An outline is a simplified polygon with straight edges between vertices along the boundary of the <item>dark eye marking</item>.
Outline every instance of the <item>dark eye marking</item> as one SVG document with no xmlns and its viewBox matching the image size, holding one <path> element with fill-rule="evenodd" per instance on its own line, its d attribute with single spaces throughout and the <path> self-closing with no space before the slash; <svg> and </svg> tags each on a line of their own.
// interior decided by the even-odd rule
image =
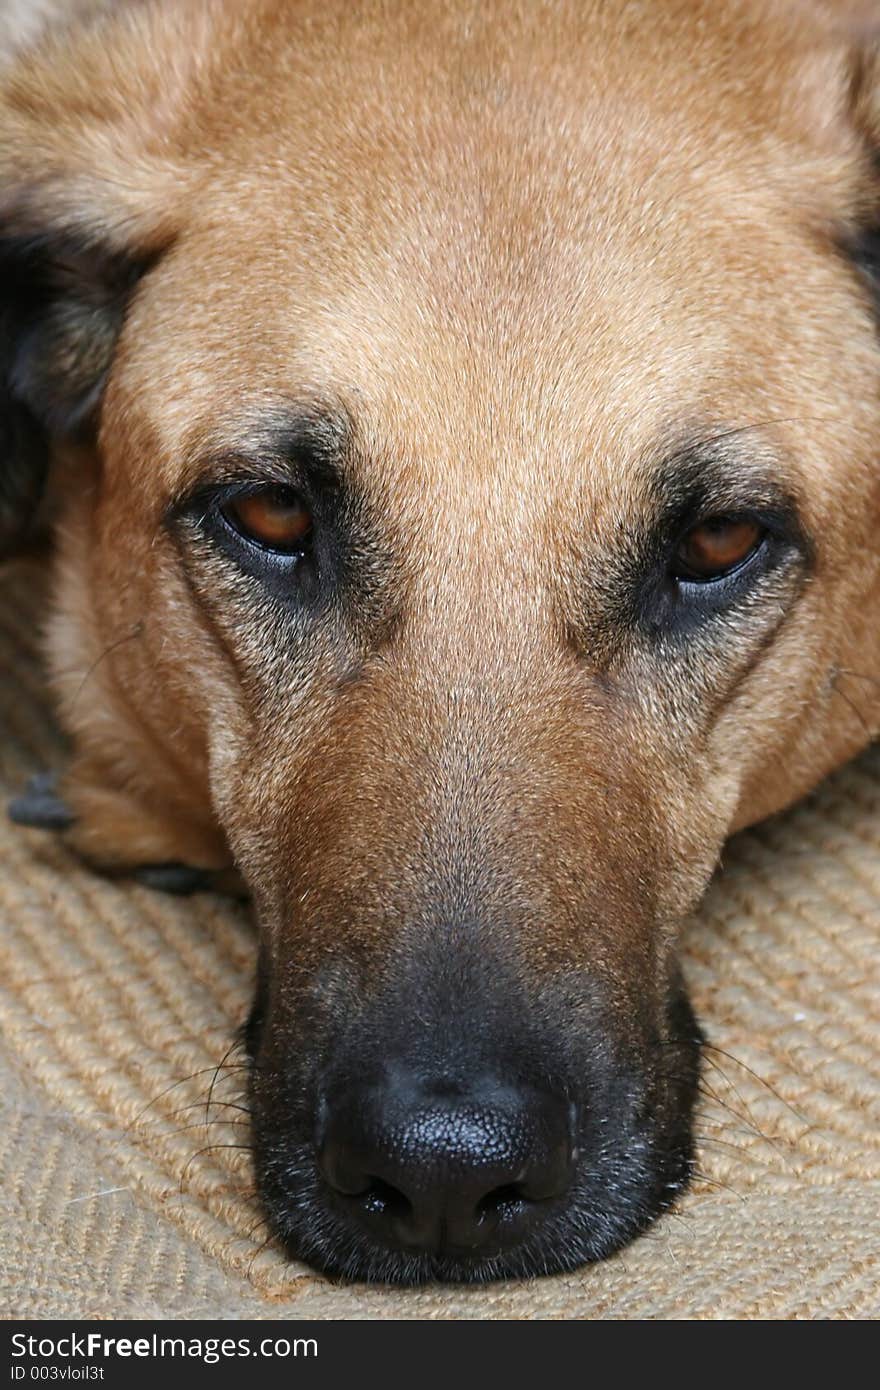
<svg viewBox="0 0 880 1390">
<path fill-rule="evenodd" d="M 230 581 L 239 576 L 258 582 L 267 596 L 288 606 L 316 600 L 321 576 L 329 583 L 332 578 L 333 527 L 319 519 L 318 508 L 295 479 L 289 482 L 276 480 L 271 464 L 259 472 L 256 463 L 241 459 L 223 460 L 213 481 L 206 481 L 174 506 L 165 522 L 186 567 L 209 574 L 213 566 L 221 565 Z"/>
<path fill-rule="evenodd" d="M 348 541 L 356 526 L 356 504 L 346 483 L 346 462 L 351 443 L 350 423 L 342 411 L 280 411 L 252 424 L 238 440 L 226 442 L 198 462 L 203 479 L 169 508 L 165 525 L 188 555 L 221 558 L 260 582 L 271 596 L 285 602 L 317 598 L 320 581 L 332 589 L 339 578 Z"/>
<path fill-rule="evenodd" d="M 850 269 L 856 272 L 862 291 L 867 293 L 875 320 L 880 326 L 880 227 L 875 216 L 856 229 L 844 231 L 834 239 L 834 246 Z M 872 151 L 870 160 L 875 180 L 880 173 L 877 157 Z"/>
<path fill-rule="evenodd" d="M 216 449 L 193 460 L 202 477 L 166 512 L 165 525 L 196 592 L 215 607 L 232 602 L 271 603 L 274 611 L 303 619 L 327 615 L 332 608 L 361 635 L 386 616 L 386 609 L 396 603 L 395 568 L 383 536 L 382 515 L 361 484 L 360 450 L 355 426 L 344 408 L 325 407 L 277 412 L 251 423 L 237 435 L 229 430 Z"/>
<path fill-rule="evenodd" d="M 695 444 L 670 457 L 654 476 L 653 522 L 630 562 L 638 625 L 657 636 L 684 637 L 732 610 L 752 612 L 756 623 L 761 622 L 761 596 L 792 594 L 793 574 L 803 575 L 812 563 L 813 548 L 802 526 L 794 499 L 781 484 L 765 444 L 743 438 L 746 431 L 715 435 L 703 445 Z"/>
</svg>

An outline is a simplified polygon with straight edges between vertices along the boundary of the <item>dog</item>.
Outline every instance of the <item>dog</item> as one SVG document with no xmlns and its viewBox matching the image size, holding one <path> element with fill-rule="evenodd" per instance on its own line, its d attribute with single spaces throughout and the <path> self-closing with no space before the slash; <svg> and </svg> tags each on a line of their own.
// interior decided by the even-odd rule
<svg viewBox="0 0 880 1390">
<path fill-rule="evenodd" d="M 733 0 L 134 0 L 64 26 L 16 58 L 0 83 L 0 542 L 8 555 L 47 517 L 56 537 L 46 651 L 73 756 L 57 790 L 40 781 L 12 809 L 17 820 L 55 829 L 94 866 L 174 890 L 244 885 L 259 921 L 258 985 L 247 1032 L 255 1168 L 263 1206 L 287 1251 L 334 1275 L 397 1282 L 533 1277 L 605 1257 L 645 1230 L 688 1184 L 701 1039 L 676 956 L 679 924 L 698 904 L 729 834 L 788 805 L 867 743 L 880 721 L 880 343 L 880 72 L 869 7 Z"/>
</svg>

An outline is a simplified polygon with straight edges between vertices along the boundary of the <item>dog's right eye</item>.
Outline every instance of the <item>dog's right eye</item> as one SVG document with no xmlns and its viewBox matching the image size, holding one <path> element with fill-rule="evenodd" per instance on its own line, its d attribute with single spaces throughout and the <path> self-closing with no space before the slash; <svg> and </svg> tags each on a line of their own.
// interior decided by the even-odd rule
<svg viewBox="0 0 880 1390">
<path fill-rule="evenodd" d="M 220 514 L 226 525 L 250 542 L 266 550 L 286 555 L 302 553 L 312 531 L 312 515 L 300 494 L 292 487 L 281 485 L 267 485 L 232 496 L 220 508 Z"/>
</svg>

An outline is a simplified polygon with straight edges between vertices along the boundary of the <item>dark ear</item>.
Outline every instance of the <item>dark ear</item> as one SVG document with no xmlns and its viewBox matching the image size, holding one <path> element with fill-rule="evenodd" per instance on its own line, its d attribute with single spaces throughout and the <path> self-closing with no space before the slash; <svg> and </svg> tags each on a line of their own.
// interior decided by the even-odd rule
<svg viewBox="0 0 880 1390">
<path fill-rule="evenodd" d="M 62 41 L 20 61 L 0 81 L 0 556 L 11 551 L 27 529 L 37 505 L 54 446 L 88 440 L 96 428 L 102 395 L 126 311 L 141 279 L 174 237 L 180 202 L 192 171 L 178 131 L 191 82 L 190 55 L 197 64 L 205 48 L 204 7 L 148 7 L 65 34 Z"/>
<path fill-rule="evenodd" d="M 5 233 L 0 223 L 0 555 L 10 552 L 25 535 L 39 501 L 53 444 L 70 440 L 85 441 L 95 428 L 102 392 L 130 295 L 148 263 L 146 256 L 113 251 L 96 243 L 90 246 L 82 234 L 51 228 L 37 232 L 15 231 L 15 218 L 7 216 Z"/>
</svg>

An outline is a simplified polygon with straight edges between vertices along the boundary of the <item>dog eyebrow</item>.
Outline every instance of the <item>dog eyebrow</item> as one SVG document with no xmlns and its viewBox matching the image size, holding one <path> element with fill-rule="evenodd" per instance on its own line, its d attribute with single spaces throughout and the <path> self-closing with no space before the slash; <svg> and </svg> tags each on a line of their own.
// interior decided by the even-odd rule
<svg viewBox="0 0 880 1390">
<path fill-rule="evenodd" d="M 344 466 L 353 448 L 353 428 L 348 414 L 338 407 L 309 407 L 303 409 L 275 410 L 249 421 L 202 457 L 201 473 L 204 480 L 213 483 L 251 478 L 257 473 L 262 480 L 287 485 L 305 485 L 314 498 L 337 499 L 345 495 L 348 469 Z"/>
<path fill-rule="evenodd" d="M 653 466 L 650 493 L 654 527 L 666 537 L 710 516 L 753 512 L 773 522 L 808 555 L 811 549 L 801 520 L 796 498 L 788 483 L 783 459 L 768 441 L 762 421 L 743 426 L 717 429 L 710 433 L 689 437 L 684 443 L 664 455 L 660 463 Z"/>
</svg>

